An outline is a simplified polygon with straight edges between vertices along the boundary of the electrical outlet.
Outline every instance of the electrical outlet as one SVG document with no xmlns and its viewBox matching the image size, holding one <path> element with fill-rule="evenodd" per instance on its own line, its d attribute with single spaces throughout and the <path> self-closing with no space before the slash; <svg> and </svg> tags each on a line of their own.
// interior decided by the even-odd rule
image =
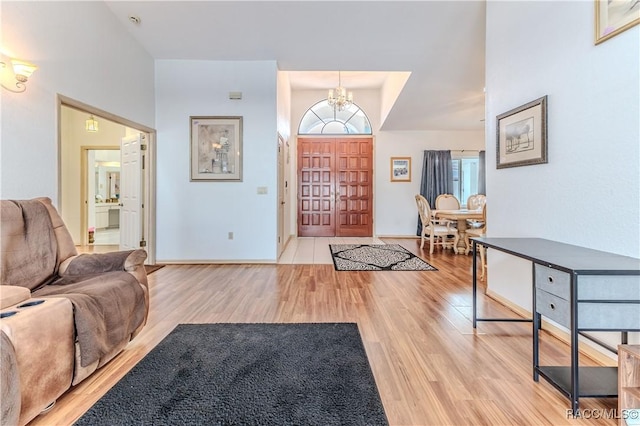
<svg viewBox="0 0 640 426">
<path fill-rule="evenodd" d="M 263 186 L 261 187 L 257 187 L 257 194 L 263 195 L 268 193 L 268 191 L 267 187 Z"/>
<path fill-rule="evenodd" d="M 228 238 L 229 240 L 233 240 L 234 238 L 234 233 L 232 232 L 228 232 Z"/>
</svg>

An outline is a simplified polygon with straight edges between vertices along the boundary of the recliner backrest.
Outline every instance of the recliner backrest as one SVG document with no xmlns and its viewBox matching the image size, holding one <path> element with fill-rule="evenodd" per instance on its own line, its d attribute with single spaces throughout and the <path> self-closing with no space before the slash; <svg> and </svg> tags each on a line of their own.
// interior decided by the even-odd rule
<svg viewBox="0 0 640 426">
<path fill-rule="evenodd" d="M 73 241 L 62 220 L 48 198 L 40 198 L 29 200 L 0 200 L 0 284 L 20 286 L 33 290 L 48 282 L 56 276 L 60 263 L 70 256 L 77 254 Z"/>
</svg>

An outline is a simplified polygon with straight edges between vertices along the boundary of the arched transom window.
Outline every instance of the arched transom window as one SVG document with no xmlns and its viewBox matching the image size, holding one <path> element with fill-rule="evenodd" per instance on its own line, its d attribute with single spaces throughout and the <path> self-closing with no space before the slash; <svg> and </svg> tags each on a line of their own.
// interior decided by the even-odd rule
<svg viewBox="0 0 640 426">
<path fill-rule="evenodd" d="M 349 107 L 342 111 L 338 111 L 328 104 L 327 100 L 323 100 L 310 107 L 304 115 L 299 125 L 298 134 L 360 134 L 371 135 L 372 131 L 370 122 L 363 110 L 355 104 L 351 104 Z"/>
</svg>

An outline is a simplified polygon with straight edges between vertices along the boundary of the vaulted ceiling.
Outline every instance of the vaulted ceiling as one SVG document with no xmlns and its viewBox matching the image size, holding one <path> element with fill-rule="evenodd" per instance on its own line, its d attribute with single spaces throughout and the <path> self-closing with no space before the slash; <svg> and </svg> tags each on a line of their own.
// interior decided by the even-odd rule
<svg viewBox="0 0 640 426">
<path fill-rule="evenodd" d="M 483 129 L 484 122 L 485 1 L 328 1 L 106 1 L 108 7 L 154 59 L 232 60 L 276 60 L 280 71 L 290 71 L 292 89 L 334 88 L 337 82 L 337 71 L 342 70 L 342 84 L 349 89 L 381 88 L 390 72 L 411 72 L 382 126 L 383 130 L 464 130 Z M 130 15 L 138 17 L 141 23 L 135 24 L 129 20 Z"/>
</svg>

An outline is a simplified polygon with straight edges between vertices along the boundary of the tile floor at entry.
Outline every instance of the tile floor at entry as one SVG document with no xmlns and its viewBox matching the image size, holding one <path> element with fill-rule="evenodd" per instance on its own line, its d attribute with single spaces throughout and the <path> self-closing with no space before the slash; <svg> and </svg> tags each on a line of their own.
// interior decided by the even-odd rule
<svg viewBox="0 0 640 426">
<path fill-rule="evenodd" d="M 378 238 L 372 237 L 292 237 L 289 241 L 284 251 L 277 262 L 280 264 L 333 264 L 329 248 L 329 244 L 386 244 Z"/>
</svg>

